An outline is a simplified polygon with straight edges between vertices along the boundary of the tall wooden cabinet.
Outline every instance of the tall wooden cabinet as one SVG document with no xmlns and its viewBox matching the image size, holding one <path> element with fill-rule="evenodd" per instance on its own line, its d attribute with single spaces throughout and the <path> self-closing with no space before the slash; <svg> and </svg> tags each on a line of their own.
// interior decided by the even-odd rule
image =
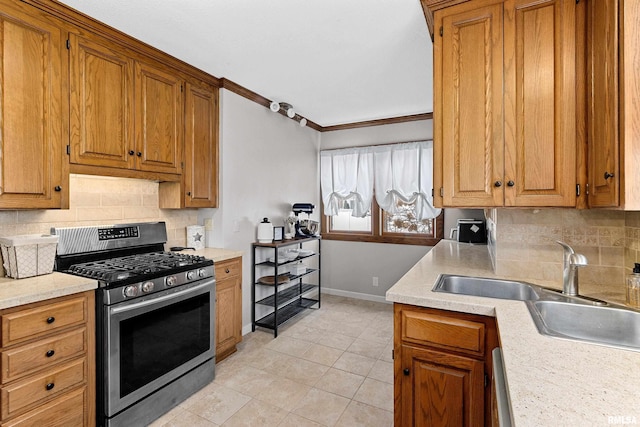
<svg viewBox="0 0 640 427">
<path fill-rule="evenodd" d="M 575 7 L 575 0 L 484 0 L 464 3 L 436 11 L 434 15 L 434 176 L 435 202 L 442 206 L 576 206 L 576 166 Z"/>
<path fill-rule="evenodd" d="M 491 351 L 498 346 L 497 331 L 494 318 L 400 304 L 394 304 L 394 414 L 396 427 L 413 426 L 446 427 L 491 425 L 491 390 L 489 384 L 492 373 L 492 360 Z"/>
<path fill-rule="evenodd" d="M 3 1 L 0 16 L 1 51 L 0 102 L 1 139 L 0 150 L 0 208 L 67 208 L 69 198 L 68 171 L 62 149 L 66 144 L 68 110 L 67 91 L 68 68 L 67 64 L 66 37 L 62 24 L 53 18 L 20 3 Z"/>
</svg>

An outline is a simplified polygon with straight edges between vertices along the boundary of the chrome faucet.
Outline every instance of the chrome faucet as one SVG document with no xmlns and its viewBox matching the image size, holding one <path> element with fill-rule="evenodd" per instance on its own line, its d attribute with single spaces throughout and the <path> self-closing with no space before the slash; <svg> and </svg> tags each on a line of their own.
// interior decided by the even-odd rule
<svg viewBox="0 0 640 427">
<path fill-rule="evenodd" d="M 571 296 L 577 296 L 579 293 L 578 268 L 588 265 L 587 259 L 584 255 L 575 253 L 575 251 L 567 244 L 560 241 L 556 241 L 563 249 L 563 294 Z"/>
</svg>

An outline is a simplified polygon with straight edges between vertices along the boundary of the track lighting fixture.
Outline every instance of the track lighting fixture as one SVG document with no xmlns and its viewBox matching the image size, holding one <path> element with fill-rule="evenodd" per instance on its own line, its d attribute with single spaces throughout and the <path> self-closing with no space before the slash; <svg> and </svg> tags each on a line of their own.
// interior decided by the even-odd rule
<svg viewBox="0 0 640 427">
<path fill-rule="evenodd" d="M 296 113 L 292 105 L 288 103 L 272 101 L 269 107 L 272 112 L 281 112 L 293 120 L 298 121 L 300 126 L 303 127 L 307 125 L 307 119 L 303 117 Z"/>
</svg>

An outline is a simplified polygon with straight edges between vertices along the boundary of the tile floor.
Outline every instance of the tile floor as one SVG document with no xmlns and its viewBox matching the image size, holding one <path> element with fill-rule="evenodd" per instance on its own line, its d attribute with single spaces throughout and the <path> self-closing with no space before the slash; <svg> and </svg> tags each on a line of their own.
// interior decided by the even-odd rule
<svg viewBox="0 0 640 427">
<path fill-rule="evenodd" d="M 393 314 L 392 305 L 322 294 L 322 309 L 308 311 L 284 325 L 275 340 L 271 331 L 259 330 L 244 336 L 237 352 L 217 365 L 216 380 L 153 423 L 153 427 L 269 426 L 293 427 L 320 426 L 393 426 L 393 367 L 392 358 Z"/>
</svg>

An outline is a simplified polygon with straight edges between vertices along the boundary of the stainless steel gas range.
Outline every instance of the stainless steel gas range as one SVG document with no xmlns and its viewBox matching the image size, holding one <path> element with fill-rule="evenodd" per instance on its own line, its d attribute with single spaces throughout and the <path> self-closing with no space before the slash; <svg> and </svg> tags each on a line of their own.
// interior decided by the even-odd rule
<svg viewBox="0 0 640 427">
<path fill-rule="evenodd" d="M 98 280 L 99 285 L 96 295 L 96 332 L 97 426 L 144 426 L 168 411 L 214 379 L 215 371 L 215 344 L 214 336 L 215 282 L 213 261 L 195 255 L 163 251 L 167 236 L 165 222 L 86 227 L 54 228 L 51 232 L 59 236 L 55 270 Z"/>
</svg>

